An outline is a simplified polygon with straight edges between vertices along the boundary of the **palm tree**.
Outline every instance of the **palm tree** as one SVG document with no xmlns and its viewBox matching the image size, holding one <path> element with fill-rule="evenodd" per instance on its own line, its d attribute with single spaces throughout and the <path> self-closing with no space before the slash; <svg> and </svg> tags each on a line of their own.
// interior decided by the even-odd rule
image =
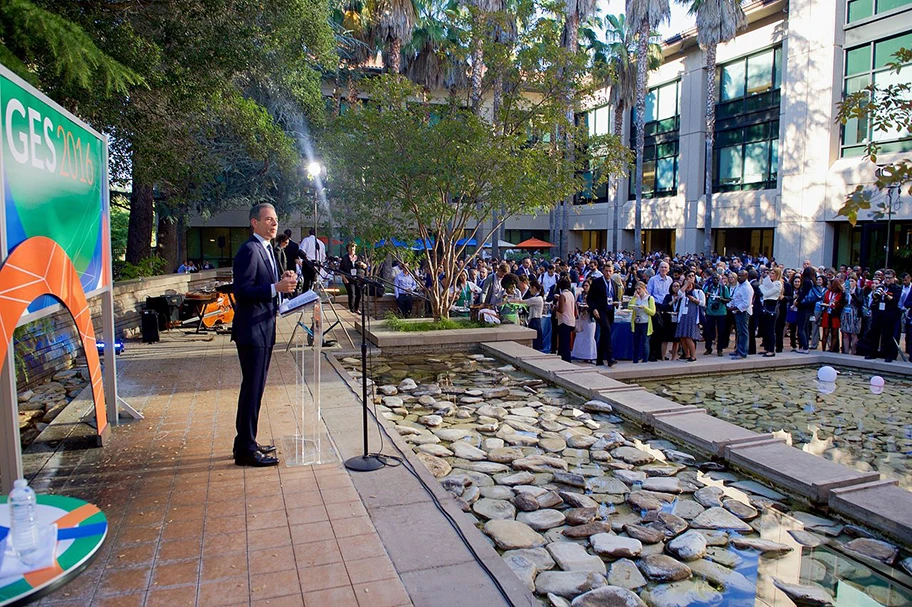
<svg viewBox="0 0 912 607">
<path fill-rule="evenodd" d="M 614 118 L 613 134 L 622 139 L 625 110 L 634 104 L 636 93 L 636 46 L 634 38 L 624 14 L 616 15 L 608 14 L 603 21 L 594 24 L 596 28 L 586 28 L 583 33 L 589 38 L 588 44 L 593 56 L 593 64 L 603 64 L 609 77 L 606 85 L 610 87 L 609 94 L 609 103 L 612 107 Z M 614 181 L 613 204 L 614 211 L 612 252 L 617 252 L 619 245 L 619 211 L 621 199 L 620 185 L 622 177 L 619 173 Z M 648 47 L 648 67 L 651 72 L 662 65 L 662 50 L 657 41 L 659 35 L 654 31 Z M 597 29 L 604 29 L 605 41 L 597 39 Z"/>
<path fill-rule="evenodd" d="M 565 13 L 562 40 L 564 48 L 569 57 L 578 52 L 580 47 L 579 43 L 581 25 L 587 21 L 596 14 L 596 0 L 564 0 Z M 565 258 L 569 251 L 569 207 L 572 203 L 572 196 L 563 201 L 560 217 L 560 255 Z M 566 90 L 565 124 L 568 128 L 564 138 L 565 152 L 569 158 L 575 155 L 573 138 L 570 133 L 574 122 L 574 108 L 571 102 L 572 91 Z"/>
<path fill-rule="evenodd" d="M 377 40 L 382 44 L 387 46 L 385 61 L 388 71 L 394 74 L 399 74 L 401 66 L 401 57 L 403 46 L 408 44 L 411 40 L 417 19 L 417 10 L 413 0 L 374 0 L 370 11 L 373 22 L 373 29 Z"/>
<path fill-rule="evenodd" d="M 465 65 L 459 60 L 457 51 L 461 32 L 455 24 L 454 12 L 456 5 L 452 2 L 442 6 L 429 2 L 423 2 L 411 43 L 405 47 L 402 70 L 408 79 L 428 90 L 448 90 L 452 93 L 457 89 L 466 89 Z"/>
<path fill-rule="evenodd" d="M 347 99 L 350 105 L 356 103 L 358 98 L 356 79 L 361 72 L 361 68 L 377 55 L 372 39 L 369 6 L 361 0 L 342 0 L 332 5 L 330 11 L 330 23 L 336 39 L 336 52 L 339 58 L 339 64 L 336 70 L 336 112 L 341 100 L 341 84 L 347 84 Z"/>
<path fill-rule="evenodd" d="M 744 28 L 747 23 L 745 15 L 739 0 L 678 0 L 690 6 L 689 13 L 696 17 L 698 43 L 705 53 L 706 63 L 706 99 L 705 116 L 706 124 L 705 147 L 705 167 L 704 254 L 710 256 L 713 248 L 712 227 L 712 185 L 716 87 L 716 52 L 718 44 L 727 42 L 735 38 L 737 31 Z"/>
<path fill-rule="evenodd" d="M 504 5 L 502 0 L 460 0 L 471 12 L 473 38 L 471 42 L 470 89 L 470 105 L 475 112 L 481 112 L 481 104 L 483 80 L 485 70 L 484 61 L 483 37 L 489 26 L 489 15 L 502 10 Z"/>
<path fill-rule="evenodd" d="M 651 34 L 658 26 L 669 18 L 670 8 L 668 0 L 626 0 L 626 15 L 635 33 L 637 49 L 636 92 L 635 106 L 636 112 L 636 128 L 635 221 L 635 246 L 641 258 L 643 256 L 642 243 L 642 204 L 643 168 L 645 137 L 645 103 L 647 90 L 648 68 L 648 45 Z"/>
</svg>

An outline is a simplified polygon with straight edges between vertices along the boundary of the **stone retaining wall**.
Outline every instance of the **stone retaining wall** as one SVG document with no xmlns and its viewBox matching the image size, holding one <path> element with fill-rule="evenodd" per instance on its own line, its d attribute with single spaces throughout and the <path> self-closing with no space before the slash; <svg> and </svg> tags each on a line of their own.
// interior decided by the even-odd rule
<svg viewBox="0 0 912 607">
<path fill-rule="evenodd" d="M 75 325 L 68 311 L 62 309 L 49 316 L 20 327 L 15 334 L 17 386 L 19 391 L 38 385 L 62 369 L 68 369 L 78 357 L 82 357 L 82 347 L 76 333 Z M 119 339 L 132 337 L 139 332 L 141 313 L 145 304 L 146 297 L 163 295 L 170 290 L 181 294 L 214 284 L 218 280 L 230 281 L 230 270 L 226 275 L 225 270 L 210 270 L 192 274 L 172 274 L 117 282 L 114 287 L 114 304 L 115 332 Z M 89 300 L 96 335 L 102 339 L 101 296 Z"/>
</svg>

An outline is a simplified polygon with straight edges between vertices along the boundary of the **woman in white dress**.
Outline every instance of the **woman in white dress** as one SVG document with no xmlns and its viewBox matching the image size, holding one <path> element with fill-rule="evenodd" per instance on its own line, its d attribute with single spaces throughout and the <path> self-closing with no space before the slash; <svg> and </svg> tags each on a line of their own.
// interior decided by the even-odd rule
<svg viewBox="0 0 912 607">
<path fill-rule="evenodd" d="M 591 362 L 595 361 L 597 356 L 596 329 L 597 324 L 591 315 L 586 303 L 586 298 L 591 284 L 591 280 L 586 280 L 577 299 L 577 308 L 579 312 L 577 323 L 577 330 L 575 339 L 570 358 Z"/>
</svg>

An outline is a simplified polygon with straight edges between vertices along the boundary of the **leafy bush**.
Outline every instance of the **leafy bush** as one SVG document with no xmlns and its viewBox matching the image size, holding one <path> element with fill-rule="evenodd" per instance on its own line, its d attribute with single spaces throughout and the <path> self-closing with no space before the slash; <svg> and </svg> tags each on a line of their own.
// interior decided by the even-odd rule
<svg viewBox="0 0 912 607">
<path fill-rule="evenodd" d="M 465 329 L 474 328 L 483 328 L 489 326 L 484 323 L 471 320 L 467 318 L 442 318 L 436 321 L 432 320 L 420 320 L 414 321 L 400 318 L 391 312 L 386 315 L 386 326 L 393 331 L 402 332 L 418 332 L 440 330 Z"/>
</svg>

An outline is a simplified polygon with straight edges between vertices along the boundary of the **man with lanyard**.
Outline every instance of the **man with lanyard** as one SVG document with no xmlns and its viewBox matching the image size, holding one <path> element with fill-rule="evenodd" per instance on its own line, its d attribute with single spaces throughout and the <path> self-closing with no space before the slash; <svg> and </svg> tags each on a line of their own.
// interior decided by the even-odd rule
<svg viewBox="0 0 912 607">
<path fill-rule="evenodd" d="M 587 298 L 587 302 L 593 318 L 598 324 L 599 332 L 597 346 L 596 366 L 606 365 L 612 367 L 617 361 L 613 358 L 612 341 L 612 327 L 614 319 L 614 309 L 618 302 L 617 289 L 615 284 L 611 277 L 613 273 L 613 266 L 609 261 L 604 267 L 606 277 L 597 267 L 588 275 L 592 280 Z"/>
<path fill-rule="evenodd" d="M 878 350 L 882 353 L 886 362 L 893 362 L 897 354 L 897 347 L 894 338 L 897 324 L 900 319 L 899 303 L 903 288 L 895 284 L 895 273 L 892 269 L 888 269 L 883 272 L 884 282 L 871 295 L 871 308 L 872 316 L 869 340 L 871 345 L 871 350 L 866 358 L 868 360 L 876 358 Z"/>
<path fill-rule="evenodd" d="M 326 258 L 326 253 L 325 246 L 317 239 L 314 229 L 310 229 L 308 236 L 303 239 L 299 247 L 300 251 L 308 260 L 316 265 L 316 272 L 320 279 L 325 278 L 326 274 L 323 268 Z"/>
<path fill-rule="evenodd" d="M 753 312 L 753 304 L 754 290 L 748 281 L 748 273 L 745 269 L 737 273 L 738 283 L 733 292 L 731 301 L 728 305 L 734 315 L 736 327 L 736 351 L 731 355 L 731 359 L 740 359 L 747 358 L 749 337 L 749 318 Z"/>
<path fill-rule="evenodd" d="M 668 274 L 670 267 L 668 262 L 662 260 L 658 267 L 658 273 L 651 277 L 647 284 L 647 292 L 649 296 L 653 297 L 657 308 L 661 305 L 669 291 L 673 280 Z M 656 361 L 661 350 L 662 332 L 654 330 L 650 338 L 650 361 Z M 655 316 L 653 320 L 655 323 Z"/>
</svg>

